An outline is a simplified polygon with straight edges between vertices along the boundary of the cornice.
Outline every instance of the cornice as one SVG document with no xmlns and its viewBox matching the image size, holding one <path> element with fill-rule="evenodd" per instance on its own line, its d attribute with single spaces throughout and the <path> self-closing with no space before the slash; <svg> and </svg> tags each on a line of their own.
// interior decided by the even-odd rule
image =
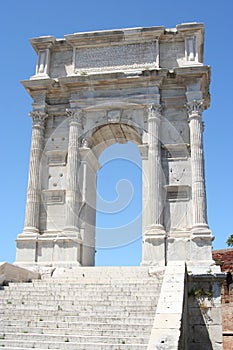
<svg viewBox="0 0 233 350">
<path fill-rule="evenodd" d="M 88 32 L 82 32 L 78 33 L 70 34 L 64 36 L 66 41 L 73 46 L 86 47 L 90 46 L 92 47 L 110 45 L 118 45 L 134 43 L 138 43 L 148 41 L 152 41 L 159 38 L 162 33 L 164 32 L 165 28 L 164 26 L 157 26 L 159 27 L 142 28 L 144 27 L 132 28 L 127 28 L 111 30 L 104 30 Z"/>
<path fill-rule="evenodd" d="M 193 76 L 200 77 L 204 75 L 210 76 L 210 72 L 211 70 L 210 66 L 200 65 L 196 65 L 198 66 L 192 66 L 178 67 L 174 68 L 174 73 L 178 76 L 185 78 L 185 77 L 190 78 L 190 76 Z"/>
<path fill-rule="evenodd" d="M 119 88 L 119 86 L 126 87 L 132 87 L 139 83 L 142 84 L 148 84 L 148 82 L 159 88 L 162 84 L 167 75 L 168 69 L 156 69 L 154 70 L 143 70 L 132 72 L 108 72 L 89 74 L 84 76 L 80 75 L 72 75 L 58 78 L 54 79 L 50 78 L 34 79 L 26 80 L 21 81 L 22 84 L 31 97 L 32 97 L 43 92 L 49 92 L 56 91 L 56 94 L 62 91 L 66 90 L 66 92 L 76 90 L 82 89 L 90 86 L 90 82 L 97 88 Z"/>
<path fill-rule="evenodd" d="M 107 72 L 88 74 L 84 76 L 78 75 L 74 75 L 65 77 L 57 78 L 61 86 L 71 87 L 80 86 L 89 86 L 91 81 L 94 85 L 102 84 L 106 86 L 113 83 L 121 83 L 129 85 L 134 84 L 136 80 L 144 81 L 148 83 L 149 80 L 154 81 L 152 82 L 159 86 L 167 75 L 168 69 L 155 69 L 153 70 L 137 70 L 129 72 L 125 71 L 113 72 Z"/>
<path fill-rule="evenodd" d="M 41 36 L 43 37 L 34 38 L 30 39 L 30 42 L 32 46 L 36 52 L 37 53 L 41 50 L 48 49 L 53 46 L 57 42 L 56 37 L 52 36 Z"/>
<path fill-rule="evenodd" d="M 50 78 L 45 78 L 47 79 L 37 79 L 25 80 L 21 81 L 21 83 L 29 94 L 31 96 L 33 96 L 33 94 L 38 92 L 47 90 L 52 87 L 55 83 L 55 80 Z"/>
<path fill-rule="evenodd" d="M 148 41 L 152 41 L 161 37 L 165 40 L 166 35 L 173 33 L 183 35 L 193 35 L 198 32 L 201 33 L 203 42 L 204 31 L 204 27 L 203 23 L 185 23 L 179 24 L 174 28 L 167 28 L 163 26 L 146 27 L 126 28 L 85 32 L 79 32 L 65 35 L 64 38 L 57 38 L 53 36 L 43 36 L 30 39 L 30 42 L 36 52 L 52 47 L 53 50 L 67 50 L 67 46 L 80 47 L 92 47 L 110 45 L 118 45 L 143 42 Z"/>
</svg>

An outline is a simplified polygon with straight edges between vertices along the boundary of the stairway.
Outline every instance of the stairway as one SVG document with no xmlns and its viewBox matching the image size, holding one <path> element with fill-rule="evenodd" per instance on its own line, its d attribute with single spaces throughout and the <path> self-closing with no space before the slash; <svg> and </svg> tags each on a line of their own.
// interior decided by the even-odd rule
<svg viewBox="0 0 233 350">
<path fill-rule="evenodd" d="M 149 274 L 149 267 L 81 267 L 73 270 L 55 273 L 53 277 L 41 280 L 34 280 L 30 283 L 11 283 L 0 291 L 0 348 L 15 350 L 20 349 L 55 349 L 78 350 L 132 350 L 147 349 L 164 273 L 161 269 Z"/>
</svg>

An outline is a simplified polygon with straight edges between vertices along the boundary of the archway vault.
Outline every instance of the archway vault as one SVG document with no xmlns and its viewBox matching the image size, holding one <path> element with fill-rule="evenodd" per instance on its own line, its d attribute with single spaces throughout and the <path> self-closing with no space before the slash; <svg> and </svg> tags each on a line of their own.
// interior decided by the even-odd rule
<svg viewBox="0 0 233 350">
<path fill-rule="evenodd" d="M 97 156 L 107 147 L 111 145 L 116 143 L 123 144 L 132 141 L 138 145 L 142 143 L 141 136 L 135 128 L 131 126 L 124 123 L 111 123 L 101 126 L 94 130 L 92 134 L 89 138 L 89 142 L 90 142 L 94 151 Z"/>
</svg>

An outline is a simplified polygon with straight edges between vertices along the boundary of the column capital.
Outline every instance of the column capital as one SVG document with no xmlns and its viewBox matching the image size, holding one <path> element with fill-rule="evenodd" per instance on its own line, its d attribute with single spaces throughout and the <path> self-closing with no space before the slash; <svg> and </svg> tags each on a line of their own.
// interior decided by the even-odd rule
<svg viewBox="0 0 233 350">
<path fill-rule="evenodd" d="M 151 103 L 147 105 L 146 104 L 146 109 L 148 113 L 148 120 L 155 118 L 160 118 L 162 112 L 162 108 L 161 104 Z"/>
<path fill-rule="evenodd" d="M 36 127 L 44 128 L 45 124 L 45 121 L 48 116 L 49 115 L 43 112 L 37 111 L 33 111 L 29 113 L 29 115 L 32 119 L 32 126 L 33 128 Z"/>
<path fill-rule="evenodd" d="M 71 124 L 75 123 L 76 124 L 80 124 L 78 125 L 82 126 L 84 119 L 84 111 L 82 109 L 78 108 L 74 109 L 66 109 L 66 114 L 69 119 L 69 123 Z"/>
<path fill-rule="evenodd" d="M 188 112 L 189 116 L 189 118 L 196 117 L 200 117 L 202 116 L 202 112 L 205 108 L 205 102 L 202 98 L 201 100 L 192 100 L 186 103 L 185 106 Z"/>
</svg>

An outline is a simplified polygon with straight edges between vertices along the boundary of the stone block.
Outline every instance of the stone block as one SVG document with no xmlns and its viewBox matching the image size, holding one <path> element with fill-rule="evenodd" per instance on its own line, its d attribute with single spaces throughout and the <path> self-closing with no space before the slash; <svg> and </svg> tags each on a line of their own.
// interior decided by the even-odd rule
<svg viewBox="0 0 233 350">
<path fill-rule="evenodd" d="M 30 281 L 33 279 L 38 279 L 40 278 L 40 274 L 36 272 L 31 271 L 18 266 L 3 262 L 1 262 L 0 265 L 0 285 L 4 283 L 15 282 L 25 282 Z"/>
</svg>

